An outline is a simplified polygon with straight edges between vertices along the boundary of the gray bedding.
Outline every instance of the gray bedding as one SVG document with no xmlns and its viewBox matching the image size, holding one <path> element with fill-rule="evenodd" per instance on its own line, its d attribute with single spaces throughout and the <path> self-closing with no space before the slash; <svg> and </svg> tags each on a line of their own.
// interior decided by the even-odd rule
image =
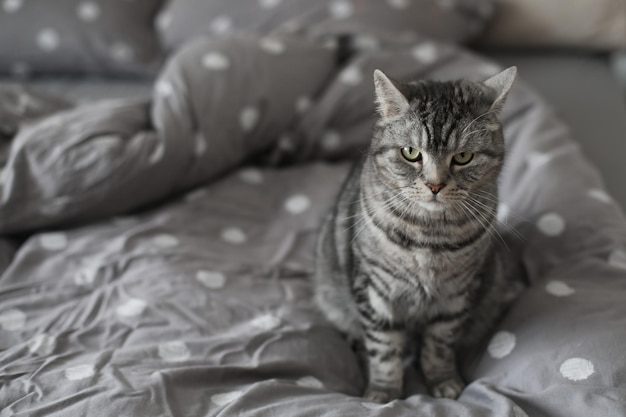
<svg viewBox="0 0 626 417">
<path fill-rule="evenodd" d="M 379 406 L 359 399 L 365 380 L 348 343 L 312 308 L 310 280 L 314 239 L 323 214 L 329 209 L 352 160 L 367 143 L 374 115 L 371 73 L 378 67 L 394 78 L 483 79 L 501 69 L 456 47 L 422 39 L 410 44 L 389 44 L 383 49 L 357 51 L 345 65 L 337 66 L 334 50 L 290 36 L 265 38 L 239 36 L 220 40 L 198 39 L 174 54 L 156 83 L 152 99 L 100 101 L 75 106 L 51 97 L 23 92 L 21 102 L 38 103 L 36 114 L 16 112 L 6 86 L 0 88 L 1 117 L 20 129 L 0 142 L 6 153 L 0 192 L 0 357 L 0 407 L 4 416 L 193 416 L 198 415 L 283 416 L 299 415 L 332 416 L 622 416 L 626 414 L 626 305 L 626 223 L 622 212 L 603 188 L 599 176 L 550 109 L 521 81 L 514 87 L 503 115 L 509 157 L 501 181 L 500 226 L 513 259 L 522 266 L 531 284 L 494 333 L 461 368 L 469 384 L 458 401 L 434 399 L 427 395 L 417 371 L 408 363 L 406 398 Z"/>
</svg>

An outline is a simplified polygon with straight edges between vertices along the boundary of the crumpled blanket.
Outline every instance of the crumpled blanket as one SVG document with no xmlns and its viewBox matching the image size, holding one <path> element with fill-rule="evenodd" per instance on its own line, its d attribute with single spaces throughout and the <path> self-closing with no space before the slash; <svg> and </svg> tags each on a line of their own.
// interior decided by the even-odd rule
<svg viewBox="0 0 626 417">
<path fill-rule="evenodd" d="M 372 72 L 378 67 L 394 78 L 485 79 L 501 68 L 456 47 L 427 40 L 356 50 L 345 63 L 337 64 L 338 50 L 289 36 L 256 38 L 241 36 L 218 40 L 200 38 L 173 55 L 155 84 L 151 101 L 113 100 L 78 105 L 20 90 L 15 108 L 15 86 L 0 87 L 3 162 L 0 192 L 0 383 L 0 415 L 181 416 L 191 415 L 570 416 L 626 415 L 623 345 L 626 340 L 626 223 L 621 211 L 604 190 L 601 179 L 548 107 L 521 81 L 513 88 L 503 118 L 509 156 L 501 179 L 500 223 L 503 240 L 532 283 L 475 357 L 462 367 L 469 384 L 457 402 L 428 397 L 417 371 L 408 365 L 406 399 L 380 405 L 361 400 L 364 378 L 348 343 L 312 308 L 310 281 L 314 241 L 322 217 L 331 206 L 352 160 L 367 144 L 374 119 Z"/>
</svg>

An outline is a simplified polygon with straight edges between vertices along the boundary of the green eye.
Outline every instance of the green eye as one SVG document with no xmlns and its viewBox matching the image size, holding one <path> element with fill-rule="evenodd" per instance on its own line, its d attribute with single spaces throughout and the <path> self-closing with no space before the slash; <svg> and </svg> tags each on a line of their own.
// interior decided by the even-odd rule
<svg viewBox="0 0 626 417">
<path fill-rule="evenodd" d="M 422 155 L 420 151 L 415 148 L 411 147 L 405 147 L 401 149 L 402 156 L 407 160 L 411 162 L 414 162 L 419 161 L 422 159 Z"/>
<path fill-rule="evenodd" d="M 458 165 L 465 165 L 471 161 L 474 155 L 473 153 L 469 152 L 463 152 L 456 154 L 453 158 L 453 162 Z"/>
</svg>

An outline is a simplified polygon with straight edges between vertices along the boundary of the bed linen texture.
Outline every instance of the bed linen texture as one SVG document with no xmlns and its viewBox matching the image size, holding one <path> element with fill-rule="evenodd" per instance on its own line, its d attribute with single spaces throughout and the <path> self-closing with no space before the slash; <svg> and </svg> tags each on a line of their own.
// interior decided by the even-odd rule
<svg viewBox="0 0 626 417">
<path fill-rule="evenodd" d="M 289 35 L 261 38 L 244 35 L 220 39 L 197 38 L 172 56 L 154 86 L 152 98 L 71 103 L 21 89 L 21 107 L 0 106 L 4 136 L 0 141 L 4 150 L 0 194 L 0 416 L 144 416 L 239 415 L 536 417 L 626 416 L 626 304 L 626 223 L 621 210 L 606 192 L 600 177 L 549 107 L 521 79 L 513 89 L 502 116 L 508 155 L 501 181 L 500 228 L 511 255 L 531 284 L 493 333 L 461 369 L 468 385 L 457 402 L 429 397 L 414 366 L 408 365 L 405 398 L 384 405 L 363 402 L 364 377 L 349 344 L 315 310 L 310 300 L 314 242 L 321 220 L 332 204 L 353 159 L 367 145 L 374 120 L 372 73 L 376 67 L 397 79 L 485 79 L 502 69 L 455 46 L 422 38 L 383 49 L 357 50 L 345 64 L 337 65 L 336 50 Z M 0 102 L 15 93 L 14 87 L 2 86 Z M 30 118 L 30 104 L 41 110 Z"/>
</svg>

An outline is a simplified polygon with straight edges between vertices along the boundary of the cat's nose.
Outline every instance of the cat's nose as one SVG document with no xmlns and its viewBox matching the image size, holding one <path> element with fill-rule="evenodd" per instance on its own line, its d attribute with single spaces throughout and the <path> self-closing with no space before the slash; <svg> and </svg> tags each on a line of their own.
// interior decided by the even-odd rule
<svg viewBox="0 0 626 417">
<path fill-rule="evenodd" d="M 437 194 L 439 193 L 441 189 L 442 189 L 447 185 L 444 183 L 440 184 L 425 184 L 432 192 L 433 194 Z"/>
</svg>

